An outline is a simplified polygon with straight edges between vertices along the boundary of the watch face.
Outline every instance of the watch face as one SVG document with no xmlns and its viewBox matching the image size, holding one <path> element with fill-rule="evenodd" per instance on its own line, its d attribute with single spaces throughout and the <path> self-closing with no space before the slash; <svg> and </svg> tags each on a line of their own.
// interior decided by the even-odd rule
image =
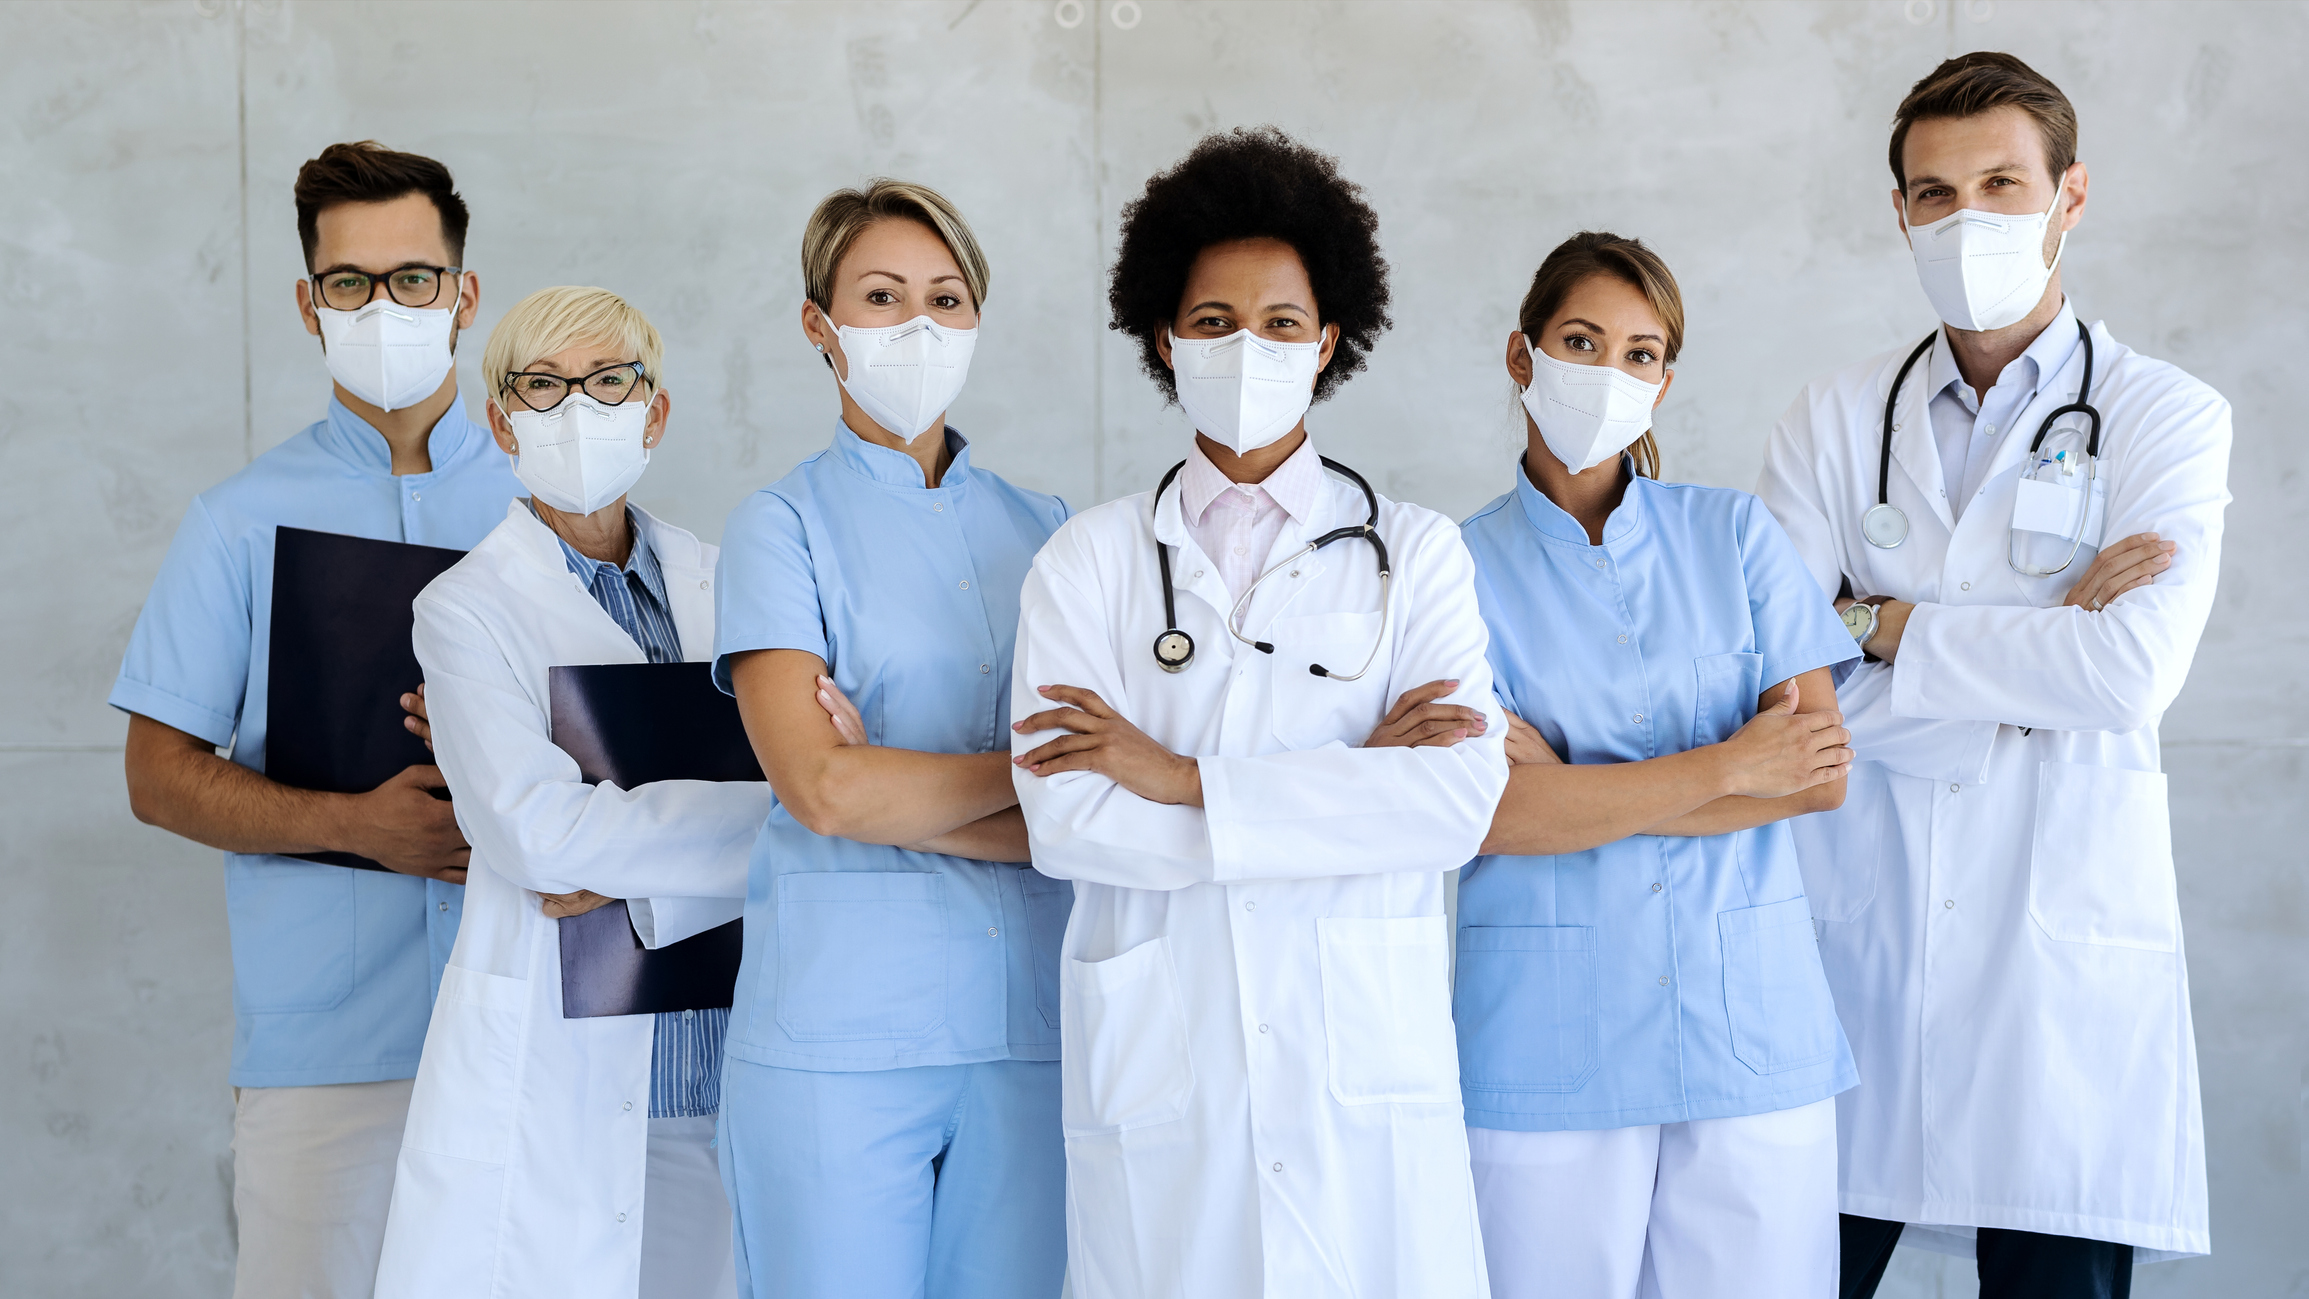
<svg viewBox="0 0 2309 1299">
<path fill-rule="evenodd" d="M 1875 614 L 1875 607 L 1866 603 L 1856 602 L 1843 611 L 1841 618 L 1849 633 L 1858 638 L 1865 636 L 1871 629 Z"/>
</svg>

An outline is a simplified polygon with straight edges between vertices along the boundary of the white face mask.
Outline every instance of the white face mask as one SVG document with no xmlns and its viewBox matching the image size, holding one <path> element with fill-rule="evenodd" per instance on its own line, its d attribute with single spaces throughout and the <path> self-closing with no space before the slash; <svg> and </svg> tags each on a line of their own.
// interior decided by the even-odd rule
<svg viewBox="0 0 2309 1299">
<path fill-rule="evenodd" d="M 625 494 L 644 472 L 651 454 L 644 441 L 648 415 L 655 400 L 633 399 L 608 407 L 582 392 L 572 392 L 550 411 L 539 412 L 516 408 L 507 411 L 517 449 L 513 468 L 517 477 L 537 499 L 563 512 L 588 515 L 603 509 Z"/>
<path fill-rule="evenodd" d="M 1609 364 L 1579 364 L 1560 361 L 1535 347 L 1525 338 L 1533 363 L 1533 380 L 1522 392 L 1522 401 L 1550 451 L 1573 473 L 1583 472 L 1617 455 L 1650 428 L 1652 412 L 1664 384 L 1649 384 Z"/>
<path fill-rule="evenodd" d="M 2065 231 L 2057 242 L 2052 264 L 2047 265 L 2042 250 L 2049 219 L 2066 188 L 2057 186 L 2053 204 L 2040 214 L 2012 215 L 1965 209 L 1928 225 L 1907 227 L 1921 285 L 1938 316 L 1952 327 L 1972 331 L 1998 330 L 2017 323 L 2039 304 L 2065 244 Z"/>
<path fill-rule="evenodd" d="M 1220 339 L 1184 340 L 1170 335 L 1174 380 L 1179 402 L 1198 431 L 1240 455 L 1274 443 L 1297 426 L 1311 405 L 1313 381 L 1320 368 L 1321 342 L 1291 344 L 1262 339 L 1247 328 Z"/>
<path fill-rule="evenodd" d="M 315 305 L 323 340 L 326 366 L 334 380 L 360 399 L 388 412 L 415 405 L 436 392 L 453 365 L 452 341 L 458 302 L 445 309 L 403 307 L 381 294 L 373 301 L 351 312 Z"/>
<path fill-rule="evenodd" d="M 925 315 L 887 328 L 856 328 L 825 322 L 837 334 L 849 374 L 837 377 L 854 401 L 878 426 L 910 442 L 937 423 L 964 386 L 975 345 L 976 329 L 956 329 L 937 324 Z"/>
</svg>

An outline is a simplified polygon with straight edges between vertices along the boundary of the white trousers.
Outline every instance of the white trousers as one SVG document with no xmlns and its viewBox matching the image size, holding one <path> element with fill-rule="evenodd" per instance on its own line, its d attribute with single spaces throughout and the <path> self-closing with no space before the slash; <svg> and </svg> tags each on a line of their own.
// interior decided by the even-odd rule
<svg viewBox="0 0 2309 1299">
<path fill-rule="evenodd" d="M 239 1225 L 234 1299 L 368 1299 L 372 1295 L 413 1079 L 339 1085 L 235 1089 L 233 1208 Z"/>
<path fill-rule="evenodd" d="M 1838 1270 L 1837 1151 L 1834 1102 L 1824 1100 L 1793 1109 L 1742 1117 L 1592 1131 L 1528 1132 L 1469 1128 L 1476 1198 L 1494 1299 L 1836 1299 Z"/>
<path fill-rule="evenodd" d="M 639 1299 L 735 1299 L 736 1291 L 731 1212 L 722 1184 L 715 1147 L 716 1118 L 714 1116 L 650 1119 L 645 1190 Z"/>
</svg>

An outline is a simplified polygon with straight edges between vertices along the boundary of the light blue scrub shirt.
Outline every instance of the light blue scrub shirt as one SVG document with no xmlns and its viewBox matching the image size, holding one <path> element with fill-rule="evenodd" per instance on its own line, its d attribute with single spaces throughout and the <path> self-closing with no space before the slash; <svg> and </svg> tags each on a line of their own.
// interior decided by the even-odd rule
<svg viewBox="0 0 2309 1299">
<path fill-rule="evenodd" d="M 502 521 L 520 486 L 488 433 L 453 404 L 429 434 L 432 473 L 395 477 L 383 436 L 332 398 L 326 416 L 194 500 L 171 545 L 131 638 L 110 703 L 223 747 L 230 743 L 233 762 L 264 770 L 275 528 L 279 526 L 467 550 Z M 236 1018 L 230 1082 L 242 1088 L 350 1083 L 414 1077 L 437 984 L 455 937 L 464 889 L 435 881 L 272 856 L 227 854 L 225 859 Z"/>
<path fill-rule="evenodd" d="M 1635 836 L 1588 851 L 1557 856 L 1483 856 L 1467 867 L 1460 882 L 1455 1006 L 1467 1123 L 1510 1130 L 1602 1129 L 1746 1115 L 1806 1105 L 1858 1082 L 1826 984 L 1788 826 L 1784 821 L 1716 837 Z M 1854 643 L 1772 515 L 1749 493 L 1634 478 L 1594 546 L 1582 526 L 1532 485 L 1518 461 L 1516 488 L 1465 522 L 1500 698 L 1572 764 L 1641 761 L 1725 740 L 1751 717 L 1763 687 L 1858 656 Z"/>
<path fill-rule="evenodd" d="M 919 463 L 838 426 L 833 445 L 739 505 L 724 528 L 717 579 L 716 683 L 729 692 L 729 655 L 759 649 L 796 649 L 819 655 L 862 716 L 870 744 L 944 753 L 1008 751 L 1008 685 L 1022 583 L 1035 553 L 1070 513 L 1064 503 L 971 467 L 967 442 L 949 429 L 952 462 L 939 488 L 925 489 Z M 727 1045 L 731 1057 L 758 1064 L 829 1072 L 1012 1060 L 1054 1061 L 1059 1054 L 1058 950 L 1072 902 L 1071 885 L 1022 868 L 815 835 L 774 804 L 753 850 L 745 915 L 745 948 Z"/>
</svg>

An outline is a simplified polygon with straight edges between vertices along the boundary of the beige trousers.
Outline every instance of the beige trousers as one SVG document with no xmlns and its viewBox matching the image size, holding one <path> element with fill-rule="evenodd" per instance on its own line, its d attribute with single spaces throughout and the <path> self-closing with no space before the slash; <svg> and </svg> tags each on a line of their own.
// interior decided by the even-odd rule
<svg viewBox="0 0 2309 1299">
<path fill-rule="evenodd" d="M 233 1206 L 238 1220 L 238 1254 L 233 1299 L 371 1299 L 413 1079 L 341 1085 L 235 1089 Z"/>
</svg>

